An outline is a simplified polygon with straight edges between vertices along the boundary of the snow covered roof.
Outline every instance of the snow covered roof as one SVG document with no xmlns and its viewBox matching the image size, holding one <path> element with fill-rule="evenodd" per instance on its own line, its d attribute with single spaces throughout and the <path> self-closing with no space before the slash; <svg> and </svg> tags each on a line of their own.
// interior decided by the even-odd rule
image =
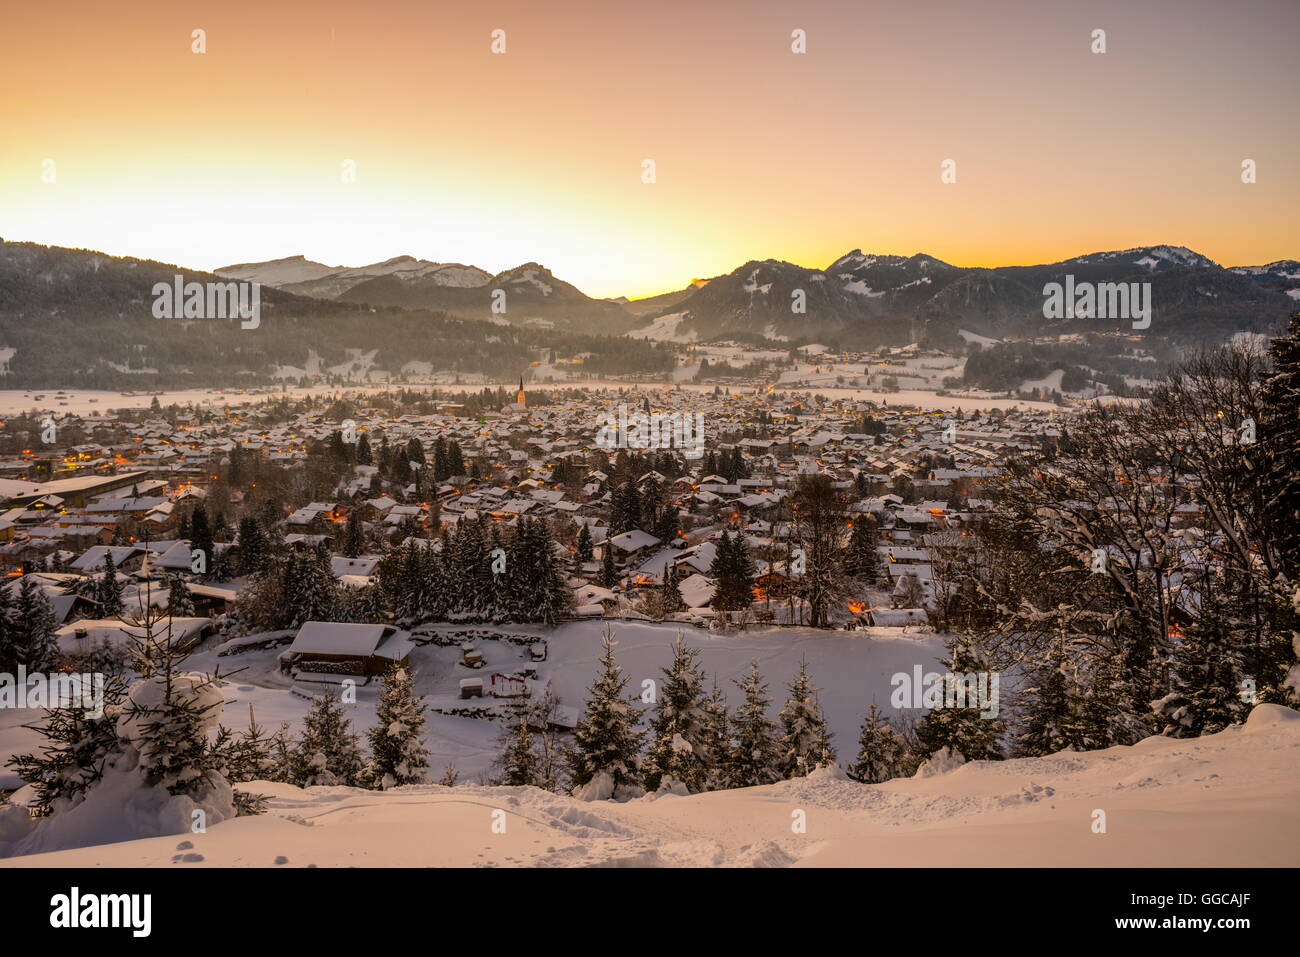
<svg viewBox="0 0 1300 957">
<path fill-rule="evenodd" d="M 365 556 L 354 558 L 350 558 L 342 556 L 333 556 L 330 560 L 331 573 L 336 577 L 351 575 L 368 576 L 372 574 L 379 563 L 380 559 L 374 556 Z"/>
<path fill-rule="evenodd" d="M 108 546 L 98 545 L 90 548 L 69 566 L 82 571 L 91 571 L 103 566 L 106 555 L 111 553 L 115 565 L 120 565 L 139 554 L 143 554 L 145 550 L 137 546 Z"/>
<path fill-rule="evenodd" d="M 715 588 L 714 582 L 699 573 L 690 576 L 678 582 L 678 588 L 683 600 L 688 607 L 695 608 L 709 605 L 713 599 Z"/>
<path fill-rule="evenodd" d="M 390 625 L 308 621 L 301 626 L 288 652 L 299 654 L 362 657 L 384 657 L 396 659 L 402 657 L 410 647 L 409 635 Z"/>
<path fill-rule="evenodd" d="M 624 552 L 633 552 L 657 544 L 659 539 L 640 529 L 633 529 L 608 539 L 608 543 Z"/>
</svg>

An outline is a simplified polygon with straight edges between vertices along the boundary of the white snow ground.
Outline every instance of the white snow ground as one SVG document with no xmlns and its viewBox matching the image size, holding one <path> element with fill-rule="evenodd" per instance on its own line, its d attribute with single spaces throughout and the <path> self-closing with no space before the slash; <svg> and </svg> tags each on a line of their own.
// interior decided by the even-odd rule
<svg viewBox="0 0 1300 957">
<path fill-rule="evenodd" d="M 700 652 L 700 663 L 707 676 L 714 675 L 733 709 L 742 701 L 734 680 L 747 673 L 751 659 L 757 658 L 773 701 L 769 716 L 775 718 L 802 658 L 806 660 L 838 747 L 846 753 L 854 749 L 863 712 L 873 703 L 888 707 L 892 674 L 911 671 L 916 664 L 932 671 L 943 651 L 941 635 L 912 628 L 875 628 L 852 632 L 829 632 L 806 628 L 758 628 L 739 634 L 722 635 L 688 626 L 613 620 L 619 662 L 629 680 L 628 695 L 639 694 L 644 679 L 661 680 L 678 632 Z M 292 682 L 278 670 L 277 657 L 283 647 L 218 657 L 210 640 L 186 661 L 186 669 L 210 674 L 215 669 L 232 676 L 224 686 L 225 709 L 220 722 L 238 732 L 246 728 L 251 704 L 258 723 L 272 733 L 285 721 L 297 735 L 314 689 L 295 694 Z M 547 660 L 535 664 L 540 681 L 549 681 L 562 706 L 581 709 L 597 668 L 605 621 L 589 620 L 565 624 L 552 631 L 525 627 L 465 626 L 466 630 L 535 635 L 549 646 Z M 426 697 L 426 708 L 459 706 L 459 679 L 509 671 L 532 664 L 526 647 L 502 641 L 478 641 L 477 646 L 487 662 L 483 670 L 471 671 L 458 664 L 461 655 L 457 647 L 419 646 L 410 654 L 416 692 Z M 462 782 L 475 782 L 490 769 L 499 752 L 500 725 L 493 721 L 428 711 L 424 741 L 430 752 L 429 769 L 435 781 L 450 762 L 455 765 Z M 0 708 L 0 787 L 16 788 L 23 783 L 3 764 L 11 755 L 39 747 L 40 738 L 31 727 L 43 719 L 40 710 Z M 346 714 L 358 733 L 374 725 L 378 683 L 357 688 L 357 701 Z M 456 627 L 439 625 L 429 631 L 456 631 Z"/>
<path fill-rule="evenodd" d="M 1300 712 L 1261 704 L 1243 726 L 1191 741 L 1153 737 L 1136 746 L 1015 761 L 974 763 L 942 774 L 867 787 L 826 772 L 764 788 L 586 804 L 530 788 L 418 786 L 380 793 L 342 788 L 299 789 L 270 783 L 257 787 L 271 797 L 268 814 L 220 823 L 203 834 L 184 834 L 0 860 L 6 866 L 711 866 L 1296 866 L 1300 853 Z M 1095 831 L 1098 810 L 1105 813 L 1105 833 Z"/>
</svg>

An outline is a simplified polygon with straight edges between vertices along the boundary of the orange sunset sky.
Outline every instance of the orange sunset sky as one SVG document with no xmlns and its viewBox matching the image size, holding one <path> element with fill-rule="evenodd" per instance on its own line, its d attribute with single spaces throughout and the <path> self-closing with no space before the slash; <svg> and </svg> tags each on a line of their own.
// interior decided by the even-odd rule
<svg viewBox="0 0 1300 957">
<path fill-rule="evenodd" d="M 963 266 L 1052 261 L 1090 251 L 1157 243 L 1184 244 L 1228 266 L 1300 257 L 1300 128 L 1295 111 L 1300 85 L 1300 1 L 1098 0 L 715 2 L 283 2 L 279 1 L 71 2 L 10 4 L 0 34 L 5 89 L 0 101 L 0 236 L 206 267 L 300 254 L 331 264 L 357 265 L 403 254 L 500 270 L 534 259 L 594 296 L 650 295 L 766 257 L 822 267 L 851 248 L 907 254 L 923 251 Z M 940 183 L 940 162 L 957 161 L 957 184 Z M 505 29 L 507 54 L 490 53 L 490 32 Z M 807 32 L 807 54 L 791 53 L 791 30 Z M 1258 163 L 1258 183 L 1241 183 L 1242 160 Z M 1106 30 L 1107 53 L 1090 52 L 1090 33 Z M 190 52 L 195 28 L 206 30 L 207 53 Z M 641 163 L 655 160 L 657 183 L 641 182 Z M 356 183 L 341 182 L 341 163 L 356 161 Z M 55 161 L 55 182 L 41 181 L 45 160 Z"/>
</svg>

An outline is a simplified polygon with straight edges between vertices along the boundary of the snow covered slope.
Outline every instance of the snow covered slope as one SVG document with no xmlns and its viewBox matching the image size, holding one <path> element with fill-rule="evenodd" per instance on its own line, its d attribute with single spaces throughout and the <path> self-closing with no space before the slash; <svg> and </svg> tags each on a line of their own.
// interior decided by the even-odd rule
<svg viewBox="0 0 1300 957">
<path fill-rule="evenodd" d="M 777 785 L 687 797 L 665 796 L 624 803 L 583 803 L 530 788 L 418 786 L 380 793 L 342 788 L 299 789 L 274 783 L 256 786 L 271 797 L 268 814 L 219 823 L 204 834 L 154 838 L 3 860 L 5 866 L 648 866 L 1008 866 L 1041 865 L 1126 866 L 1297 866 L 1300 858 L 1300 713 L 1272 705 L 1259 705 L 1245 725 L 1195 740 L 1149 739 L 1136 746 L 1002 762 L 978 762 L 940 774 L 867 787 L 826 771 Z M 1100 810 L 1105 816 L 1104 834 L 1094 828 Z M 806 820 L 803 834 L 791 825 Z"/>
<path fill-rule="evenodd" d="M 267 262 L 238 264 L 218 268 L 217 274 L 229 278 L 254 281 L 315 298 L 334 298 L 364 281 L 380 277 L 392 276 L 405 281 L 420 279 L 434 284 L 464 288 L 481 286 L 491 278 L 490 274 L 476 267 L 456 263 L 446 264 L 417 259 L 410 256 L 399 256 L 377 263 L 356 267 L 333 267 L 308 260 L 301 255 Z"/>
</svg>

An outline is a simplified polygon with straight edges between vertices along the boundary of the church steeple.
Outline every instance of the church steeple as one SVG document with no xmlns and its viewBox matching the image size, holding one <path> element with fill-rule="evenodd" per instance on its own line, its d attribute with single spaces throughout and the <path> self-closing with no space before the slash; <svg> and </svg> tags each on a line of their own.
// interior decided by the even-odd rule
<svg viewBox="0 0 1300 957">
<path fill-rule="evenodd" d="M 519 386 L 516 399 L 516 403 L 521 406 L 526 406 L 526 399 L 523 382 L 523 377 L 521 373 L 519 382 Z"/>
</svg>

